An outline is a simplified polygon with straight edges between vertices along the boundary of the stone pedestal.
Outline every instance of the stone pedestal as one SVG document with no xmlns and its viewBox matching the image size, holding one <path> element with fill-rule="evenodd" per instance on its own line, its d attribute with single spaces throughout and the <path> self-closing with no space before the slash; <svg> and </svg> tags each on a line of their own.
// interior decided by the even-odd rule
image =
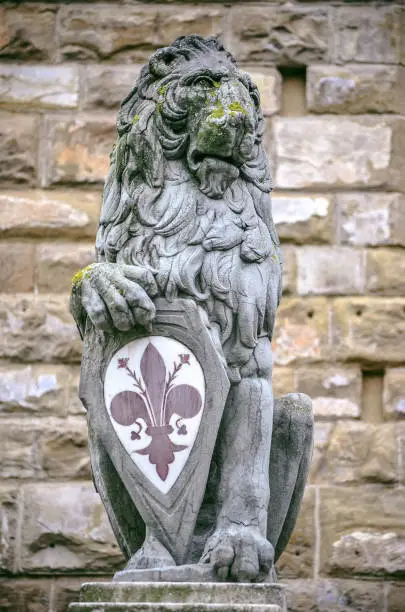
<svg viewBox="0 0 405 612">
<path fill-rule="evenodd" d="M 229 583 L 179 582 L 158 582 L 116 583 L 89 583 L 82 586 L 80 594 L 80 602 L 70 604 L 69 612 L 87 611 L 92 612 L 125 612 L 129 611 L 144 612 L 167 612 L 171 611 L 194 612 L 214 611 L 231 612 L 287 612 L 284 588 L 281 584 L 264 583 L 258 584 Z"/>
</svg>

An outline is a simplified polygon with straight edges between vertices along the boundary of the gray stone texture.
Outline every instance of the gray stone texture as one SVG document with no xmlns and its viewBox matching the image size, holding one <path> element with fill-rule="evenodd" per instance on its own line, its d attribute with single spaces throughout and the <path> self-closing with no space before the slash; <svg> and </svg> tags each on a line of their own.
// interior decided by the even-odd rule
<svg viewBox="0 0 405 612">
<path fill-rule="evenodd" d="M 394 123 L 390 162 L 402 172 L 404 144 L 394 122 L 403 115 L 402 74 L 405 61 L 403 2 L 395 2 L 257 1 L 183 3 L 175 0 L 166 3 L 68 2 L 0 2 L 0 61 L 6 75 L 17 75 L 20 68 L 44 69 L 41 78 L 18 96 L 18 108 L 2 101 L 2 159 L 0 205 L 0 236 L 2 240 L 0 275 L 1 328 L 0 409 L 2 447 L 10 449 L 14 473 L 34 469 L 36 484 L 56 487 L 30 507 L 32 481 L 24 477 L 1 477 L 0 608 L 6 612 L 66 612 L 69 601 L 76 601 L 83 580 L 112 580 L 109 568 L 112 538 L 97 542 L 97 569 L 91 569 L 95 545 L 79 530 L 77 542 L 64 524 L 59 524 L 51 537 L 24 548 L 24 558 L 36 557 L 38 551 L 60 545 L 88 559 L 87 569 L 21 569 L 22 517 L 32 525 L 41 508 L 79 485 L 91 482 L 78 466 L 88 451 L 79 445 L 86 426 L 77 394 L 80 345 L 66 308 L 70 266 L 61 268 L 61 255 L 71 246 L 70 265 L 94 243 L 101 203 L 103 174 L 96 168 L 107 168 L 118 105 L 138 74 L 139 67 L 156 47 L 189 32 L 220 34 L 246 70 L 253 74 L 262 95 L 261 104 L 271 133 L 273 120 L 302 124 L 292 152 L 295 171 L 306 142 L 317 170 L 316 185 L 301 173 L 301 186 L 273 184 L 273 215 L 281 241 L 285 266 L 284 295 L 275 328 L 273 386 L 276 398 L 295 390 L 313 397 L 316 443 L 310 479 L 297 525 L 287 548 L 277 563 L 280 579 L 287 584 L 289 612 L 404 612 L 405 588 L 402 573 L 383 573 L 399 550 L 404 524 L 403 513 L 395 522 L 392 517 L 400 502 L 405 479 L 404 456 L 405 373 L 403 316 L 401 263 L 405 241 L 405 205 L 402 186 L 391 186 L 381 174 L 378 186 L 370 159 L 384 142 L 364 140 L 364 118 L 370 127 Z M 301 247 L 348 247 L 365 254 L 365 295 L 305 295 L 297 299 L 297 262 Z M 347 502 L 339 497 L 333 507 L 325 495 L 329 490 L 336 499 L 341 486 L 352 495 L 349 510 L 354 523 L 341 533 L 327 531 L 329 519 L 320 525 L 320 513 L 331 516 Z M 362 372 L 370 368 L 380 374 L 379 421 L 370 423 L 362 398 L 367 381 Z M 45 75 L 49 70 L 78 75 L 78 81 L 58 82 L 76 106 L 66 107 L 66 98 L 51 98 Z M 365 578 L 351 570 L 360 544 L 374 561 Z M 330 558 L 335 541 L 334 563 L 341 566 L 332 573 L 321 567 L 319 552 Z M 336 173 L 336 158 L 344 153 L 345 171 L 330 183 L 330 167 Z M 79 429 L 62 430 L 68 414 L 83 419 Z M 346 181 L 365 167 L 370 173 L 359 186 Z M 362 510 L 368 504 L 369 516 L 385 513 L 387 522 L 368 522 Z M 355 532 L 370 533 L 374 540 L 340 539 Z M 107 522 L 102 506 L 95 496 L 94 517 Z M 162 18 L 156 35 L 150 15 L 159 12 Z M 51 477 L 44 469 L 43 450 L 48 449 L 46 461 L 54 466 Z M 360 122 L 350 146 L 346 133 Z M 82 127 L 70 135 L 68 130 L 83 118 Z M 377 483 L 377 498 L 364 497 Z M 302 87 L 292 91 L 288 84 L 295 78 Z M 65 444 L 73 469 L 63 459 Z M 277 174 L 277 162 L 272 153 L 273 179 Z M 381 542 L 381 558 L 375 558 L 377 541 Z M 319 177 L 329 177 L 326 187 L 319 186 Z M 12 92 L 21 81 L 9 78 Z M 48 130 L 61 125 L 49 141 Z M 319 133 L 324 133 L 324 150 L 319 144 Z M 22 428 L 20 433 L 9 430 L 9 425 Z M 42 290 L 38 293 L 39 266 Z M 126 18 L 135 14 L 137 24 Z M 397 497 L 385 494 L 396 489 Z M 289 105 L 282 99 L 288 91 Z M 52 444 L 42 442 L 51 435 Z"/>
<path fill-rule="evenodd" d="M 281 295 L 281 260 L 279 242 L 271 213 L 270 172 L 261 141 L 264 125 L 258 90 L 247 73 L 241 72 L 217 39 L 194 36 L 176 39 L 169 47 L 158 50 L 142 70 L 137 84 L 121 105 L 117 122 L 117 143 L 112 152 L 96 244 L 98 262 L 85 267 L 73 277 L 71 311 L 85 342 L 79 395 L 87 411 L 93 477 L 121 549 L 129 561 L 124 571 L 116 573 L 116 581 L 142 580 L 145 570 L 157 571 L 198 561 L 214 569 L 210 579 L 261 582 L 273 571 L 273 565 L 287 545 L 296 522 L 309 469 L 313 429 L 311 399 L 301 394 L 287 395 L 274 402 L 271 384 L 272 362 L 270 344 L 276 311 Z M 143 386 L 127 364 L 130 358 L 118 359 L 118 368 L 125 367 L 142 395 L 122 391 L 111 401 L 124 403 L 109 413 L 105 393 L 112 358 L 120 349 L 147 334 L 179 340 L 202 365 L 205 382 L 203 414 L 190 455 L 170 490 L 161 492 L 145 468 L 139 465 L 113 427 L 113 420 L 128 426 L 128 400 L 142 401 Z M 147 398 L 146 433 L 153 438 L 140 451 L 156 468 L 157 476 L 165 482 L 177 450 L 184 450 L 167 437 L 174 430 L 165 414 L 166 390 L 160 408 Z M 140 363 L 144 383 L 149 389 L 146 354 L 155 351 L 152 382 L 157 385 L 158 367 L 167 372 L 160 353 L 149 342 Z M 174 413 L 184 416 L 178 399 Z M 152 397 L 153 387 L 144 396 Z"/>
<path fill-rule="evenodd" d="M 98 583 L 84 584 L 81 590 L 79 603 L 70 604 L 69 612 L 84 610 L 94 611 L 111 609 L 117 612 L 124 610 L 135 610 L 164 612 L 182 610 L 188 612 L 206 611 L 213 610 L 235 612 L 286 612 L 286 607 L 284 587 L 271 584 L 263 585 L 204 583 L 143 582 L 139 584 L 124 584 Z"/>
</svg>

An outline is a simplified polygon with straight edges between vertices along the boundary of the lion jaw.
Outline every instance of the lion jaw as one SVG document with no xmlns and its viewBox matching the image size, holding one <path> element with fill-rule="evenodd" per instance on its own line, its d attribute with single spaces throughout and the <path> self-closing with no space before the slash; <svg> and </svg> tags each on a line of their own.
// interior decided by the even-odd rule
<svg viewBox="0 0 405 612">
<path fill-rule="evenodd" d="M 205 157 L 196 171 L 196 175 L 200 182 L 199 190 L 212 199 L 218 199 L 222 198 L 226 190 L 239 175 L 239 170 L 232 164 L 222 159 L 211 157 Z"/>
</svg>

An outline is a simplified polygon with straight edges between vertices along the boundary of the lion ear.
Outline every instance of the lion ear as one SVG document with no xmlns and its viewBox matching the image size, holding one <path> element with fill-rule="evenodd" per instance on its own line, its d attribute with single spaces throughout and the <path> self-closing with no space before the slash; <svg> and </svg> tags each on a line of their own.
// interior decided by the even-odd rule
<svg viewBox="0 0 405 612">
<path fill-rule="evenodd" d="M 121 182 L 125 171 L 133 178 L 137 175 L 152 188 L 159 188 L 163 185 L 164 163 L 164 158 L 155 121 L 155 103 L 150 100 L 145 100 L 132 107 L 133 117 L 127 117 L 127 129 L 120 135 L 115 154 L 117 180 Z"/>
<path fill-rule="evenodd" d="M 140 174 L 148 185 L 153 188 L 159 188 L 163 185 L 164 169 L 164 158 L 162 148 L 156 126 L 155 117 L 155 102 L 149 101 L 140 112 L 134 116 L 132 128 L 128 134 L 129 163 L 133 163 L 135 171 Z"/>
<path fill-rule="evenodd" d="M 163 77 L 167 75 L 172 71 L 173 67 L 173 63 L 181 57 L 183 56 L 180 50 L 172 46 L 159 49 L 152 55 L 149 61 L 149 67 L 150 71 L 155 77 L 159 78 Z"/>
</svg>

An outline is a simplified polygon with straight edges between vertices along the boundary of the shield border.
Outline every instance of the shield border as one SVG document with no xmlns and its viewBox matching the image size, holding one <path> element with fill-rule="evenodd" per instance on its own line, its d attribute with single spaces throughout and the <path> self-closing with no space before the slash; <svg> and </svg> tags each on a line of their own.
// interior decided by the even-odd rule
<svg viewBox="0 0 405 612">
<path fill-rule="evenodd" d="M 202 319 L 197 305 L 189 299 L 177 299 L 170 302 L 162 297 L 155 300 L 156 313 L 151 332 L 140 326 L 126 332 L 116 331 L 113 335 L 97 331 L 88 320 L 86 326 L 79 395 L 87 411 L 93 429 L 110 458 L 130 497 L 147 527 L 167 548 L 177 563 L 184 563 L 192 539 L 195 523 L 205 490 L 213 452 L 230 384 L 221 358 Z M 205 403 L 197 436 L 185 466 L 171 489 L 165 494 L 157 490 L 131 459 L 118 437 L 110 420 L 104 400 L 104 380 L 107 367 L 111 359 L 118 350 L 133 340 L 154 335 L 165 336 L 182 342 L 196 357 L 200 363 L 205 377 Z"/>
</svg>

